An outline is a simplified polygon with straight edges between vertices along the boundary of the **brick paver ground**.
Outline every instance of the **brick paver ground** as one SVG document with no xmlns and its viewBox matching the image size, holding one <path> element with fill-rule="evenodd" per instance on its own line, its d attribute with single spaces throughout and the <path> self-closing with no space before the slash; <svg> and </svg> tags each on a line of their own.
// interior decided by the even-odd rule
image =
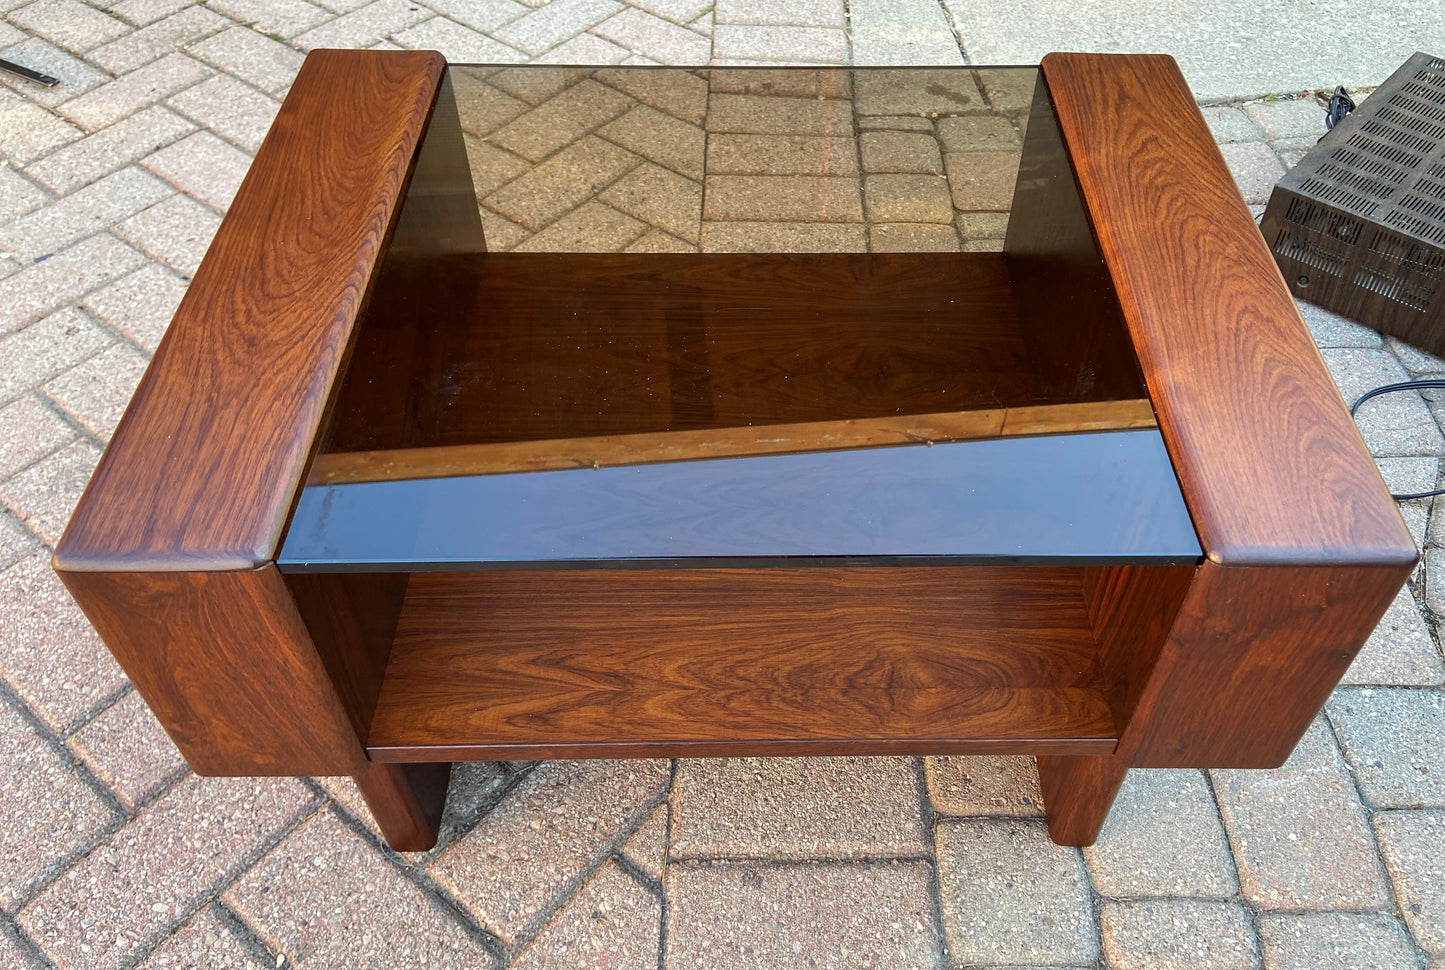
<svg viewBox="0 0 1445 970">
<path fill-rule="evenodd" d="M 1291 761 L 1276 772 L 1151 771 L 1133 774 L 1097 846 L 1081 852 L 1048 843 L 1031 764 L 1007 758 L 485 764 L 458 768 L 438 849 L 404 856 L 385 848 L 349 780 L 194 778 L 48 569 L 51 548 L 307 49 L 321 46 L 436 47 L 455 60 L 591 64 L 966 63 L 948 10 L 929 0 L 440 0 L 0 0 L 0 55 L 62 78 L 52 90 L 0 75 L 0 739 L 0 967 L 937 967 L 987 965 L 1231 968 L 1445 967 L 1445 672 L 1437 628 L 1445 613 L 1445 513 L 1417 500 L 1403 510 L 1427 558 Z M 969 153 L 1016 153 L 1017 131 L 1005 116 L 946 117 L 963 92 L 904 92 L 882 77 L 847 91 L 800 90 L 787 112 L 681 70 L 640 90 L 627 75 L 600 75 L 555 92 L 497 86 L 492 115 L 465 119 L 493 248 L 531 250 L 564 244 L 635 250 L 996 248 L 1010 186 L 985 179 Z M 1310 99 L 1208 104 L 1204 110 L 1247 199 L 1256 206 L 1320 133 L 1321 110 Z M 1361 425 L 1391 484 L 1414 490 L 1438 480 L 1445 402 L 1398 395 L 1367 410 Z M 1408 375 L 1445 374 L 1445 362 L 1312 307 L 1302 308 L 1328 364 L 1346 394 Z M 548 181 L 548 158 L 596 173 L 595 192 L 562 200 Z M 927 95 L 941 97 L 939 118 L 900 117 Z M 834 150 L 861 129 L 861 152 Z"/>
</svg>

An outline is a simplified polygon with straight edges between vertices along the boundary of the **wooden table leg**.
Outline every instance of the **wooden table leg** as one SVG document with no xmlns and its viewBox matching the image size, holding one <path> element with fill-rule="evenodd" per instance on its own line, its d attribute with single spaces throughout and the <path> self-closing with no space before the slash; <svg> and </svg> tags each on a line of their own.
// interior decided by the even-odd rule
<svg viewBox="0 0 1445 970">
<path fill-rule="evenodd" d="M 390 847 L 397 851 L 427 851 L 436 844 L 452 766 L 449 762 L 415 764 L 371 763 L 365 771 L 353 777 Z"/>
<path fill-rule="evenodd" d="M 1128 769 L 1126 763 L 1112 756 L 1039 756 L 1037 762 L 1051 841 L 1061 845 L 1086 846 L 1094 843 L 1102 827 Z"/>
</svg>

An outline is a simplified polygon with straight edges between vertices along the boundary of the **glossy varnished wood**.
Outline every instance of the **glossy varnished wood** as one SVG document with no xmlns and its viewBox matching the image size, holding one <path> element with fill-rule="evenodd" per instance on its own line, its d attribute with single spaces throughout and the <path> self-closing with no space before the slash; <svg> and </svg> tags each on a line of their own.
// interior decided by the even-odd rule
<svg viewBox="0 0 1445 970">
<path fill-rule="evenodd" d="M 252 569 L 273 557 L 300 484 L 333 384 L 346 356 L 355 322 L 392 228 L 445 65 L 440 55 L 422 51 L 359 56 L 353 52 L 319 51 L 307 57 L 282 111 L 258 152 L 57 549 L 56 562 L 64 570 Z"/>
<path fill-rule="evenodd" d="M 144 573 L 61 572 L 61 578 L 195 772 L 220 775 L 353 774 L 367 763 L 352 721 L 274 564 L 248 571 Z"/>
<path fill-rule="evenodd" d="M 1041 68 L 1097 244 L 1112 277 L 1164 438 L 1206 556 L 1156 653 L 1134 650 L 1112 672 L 1125 689 L 1114 700 L 1123 724 L 1118 757 L 1135 766 L 1268 767 L 1282 763 L 1385 610 L 1416 559 L 1416 550 L 1173 61 L 1169 57 L 1053 54 Z M 1120 629 L 1142 628 L 1137 618 Z"/>
<path fill-rule="evenodd" d="M 1378 622 L 1405 579 L 1397 567 L 1358 568 L 1284 567 L 1262 569 L 1220 566 L 1208 560 L 1199 569 L 1119 743 L 1118 755 L 1135 767 L 1276 767 L 1285 761 Z"/>
<path fill-rule="evenodd" d="M 1406 568 L 1415 560 L 1414 544 L 1382 482 L 1173 59 L 1166 56 L 1049 54 L 1041 66 L 1099 247 L 1110 271 L 1156 411 L 1207 557 L 1220 565 L 1304 565 L 1346 561 Z"/>
<path fill-rule="evenodd" d="M 452 764 L 444 762 L 420 764 L 372 763 L 352 777 L 391 849 L 400 852 L 423 852 L 432 849 L 437 842 L 439 825 L 444 810 Z"/>
<path fill-rule="evenodd" d="M 1148 428 L 1155 426 L 1152 406 L 1145 398 L 1010 408 L 695 431 L 678 431 L 357 452 L 328 452 L 317 456 L 307 483 L 321 485 L 531 471 L 605 467 L 688 460 L 959 441 L 1025 435 Z"/>
<path fill-rule="evenodd" d="M 347 373 L 325 451 L 357 452 L 862 419 L 1144 397 L 1139 382 L 1054 394 L 1042 387 L 1034 372 L 1028 321 L 1020 320 L 1005 259 L 996 253 L 849 254 L 493 254 L 388 262 Z"/>
<path fill-rule="evenodd" d="M 272 564 L 368 292 L 394 226 L 445 65 L 437 54 L 319 51 L 309 55 L 240 188 L 55 552 L 57 571 L 194 769 L 213 774 L 351 774 L 367 764 L 361 747 L 388 650 L 403 579 L 284 580 Z"/>
<path fill-rule="evenodd" d="M 432 573 L 413 575 L 367 746 L 375 759 L 741 754 L 881 753 L 929 750 L 1100 753 L 1113 749 L 1114 727 L 1099 676 L 1076 568 L 908 568 L 902 569 L 720 570 Z"/>
<path fill-rule="evenodd" d="M 1114 756 L 1059 756 L 1043 754 L 1037 758 L 1037 767 L 1051 841 L 1059 845 L 1088 846 L 1095 842 L 1117 793 L 1127 773 L 1128 762 Z"/>
<path fill-rule="evenodd" d="M 1124 725 L 1129 724 L 1184 599 L 1198 572 L 1194 566 L 1162 566 L 1110 565 L 1083 569 L 1082 587 L 1115 722 Z"/>
</svg>

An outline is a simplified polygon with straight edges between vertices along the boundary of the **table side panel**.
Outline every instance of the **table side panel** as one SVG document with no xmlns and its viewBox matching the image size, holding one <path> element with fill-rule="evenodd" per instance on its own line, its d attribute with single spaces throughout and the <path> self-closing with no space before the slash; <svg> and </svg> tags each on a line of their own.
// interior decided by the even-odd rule
<svg viewBox="0 0 1445 970">
<path fill-rule="evenodd" d="M 1099 248 L 1112 274 L 1166 444 L 1205 554 L 1157 660 L 1123 726 L 1117 757 L 1137 766 L 1271 767 L 1283 762 L 1397 592 L 1417 558 L 1414 545 L 1174 62 L 1170 57 L 1052 54 L 1041 65 Z"/>
<path fill-rule="evenodd" d="M 1166 56 L 1050 54 L 1042 63 L 1046 80 L 1100 249 L 1114 280 L 1156 413 L 1207 557 L 1223 565 L 1360 563 L 1408 568 L 1415 560 L 1414 543 L 1396 510 L 1173 59 Z"/>
<path fill-rule="evenodd" d="M 273 557 L 302 479 L 333 384 L 346 356 L 354 324 L 393 226 L 445 64 L 438 53 L 316 51 L 305 62 L 88 487 L 57 550 L 56 565 L 65 570 L 251 569 Z"/>
<path fill-rule="evenodd" d="M 1401 586 L 1399 568 L 1226 567 L 1207 560 L 1200 568 L 1128 724 L 1122 728 L 1117 756 L 1138 767 L 1274 768 L 1285 762 Z"/>
<path fill-rule="evenodd" d="M 355 773 L 366 765 L 358 735 L 277 569 L 270 564 L 251 571 L 149 573 L 63 572 L 61 578 L 196 773 L 219 775 L 330 775 Z"/>
</svg>

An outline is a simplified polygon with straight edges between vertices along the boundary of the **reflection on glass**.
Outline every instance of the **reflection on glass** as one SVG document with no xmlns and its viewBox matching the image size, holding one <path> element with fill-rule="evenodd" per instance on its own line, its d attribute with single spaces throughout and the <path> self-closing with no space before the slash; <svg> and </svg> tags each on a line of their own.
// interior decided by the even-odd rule
<svg viewBox="0 0 1445 970">
<path fill-rule="evenodd" d="M 1186 561 L 1199 555 L 1123 322 L 1081 207 L 1036 68 L 650 70 L 451 66 L 285 548 L 289 567 L 693 559 L 921 557 L 1035 561 Z"/>
</svg>

